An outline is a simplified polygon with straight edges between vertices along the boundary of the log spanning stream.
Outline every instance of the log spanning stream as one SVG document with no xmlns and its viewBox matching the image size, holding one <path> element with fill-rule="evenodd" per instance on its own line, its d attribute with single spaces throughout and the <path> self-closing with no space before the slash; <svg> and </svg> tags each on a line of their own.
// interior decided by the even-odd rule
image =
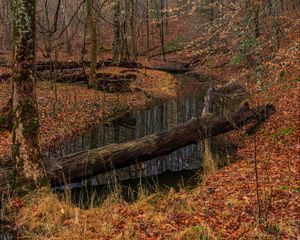
<svg viewBox="0 0 300 240">
<path fill-rule="evenodd" d="M 203 100 L 208 88 L 211 83 L 194 76 L 181 74 L 177 74 L 176 77 L 183 89 L 183 93 L 177 96 L 174 100 L 165 102 L 143 110 L 137 110 L 125 115 L 109 124 L 102 124 L 82 134 L 82 135 L 53 148 L 48 149 L 46 153 L 47 158 L 52 158 L 57 159 L 75 153 L 87 150 L 94 149 L 114 143 L 120 143 L 140 138 L 153 133 L 159 133 L 165 130 L 170 129 L 180 124 L 185 123 L 193 117 L 199 117 L 203 108 Z M 190 179 L 195 172 L 202 167 L 201 145 L 191 144 L 167 155 L 128 167 L 116 170 L 108 173 L 104 173 L 92 178 L 88 184 L 101 187 L 113 183 L 117 180 L 127 185 L 135 185 L 142 179 L 149 182 L 149 178 L 152 186 L 154 180 L 161 186 L 175 186 L 184 179 Z M 227 156 L 228 152 L 234 149 L 219 138 L 212 143 L 212 149 L 216 159 L 220 160 Z M 80 189 L 82 183 L 77 184 L 72 184 L 72 188 L 76 188 Z M 189 181 L 192 185 L 195 181 Z"/>
</svg>

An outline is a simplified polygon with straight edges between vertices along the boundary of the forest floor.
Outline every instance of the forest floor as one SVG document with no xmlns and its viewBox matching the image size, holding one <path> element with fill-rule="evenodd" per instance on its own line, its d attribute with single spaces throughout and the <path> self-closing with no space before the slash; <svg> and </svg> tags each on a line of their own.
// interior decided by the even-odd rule
<svg viewBox="0 0 300 240">
<path fill-rule="evenodd" d="M 234 132 L 228 136 L 240 145 L 238 153 L 240 160 L 208 176 L 196 189 L 188 190 L 183 188 L 178 192 L 171 190 L 148 195 L 141 192 L 138 200 L 133 203 L 126 203 L 116 192 L 111 194 L 100 206 L 84 210 L 73 205 L 67 200 L 63 200 L 46 189 L 40 189 L 30 194 L 23 199 L 12 199 L 10 205 L 14 212 L 16 226 L 27 231 L 25 235 L 32 239 L 146 239 L 183 239 L 187 240 L 200 239 L 299 239 L 299 212 L 300 208 L 299 189 L 299 154 L 300 150 L 299 135 L 300 118 L 299 111 L 299 82 L 298 69 L 289 68 L 288 73 L 283 79 L 272 79 L 263 86 L 248 84 L 248 90 L 254 91 L 249 103 L 256 105 L 269 102 L 274 104 L 277 111 L 254 136 L 250 137 L 244 134 L 242 130 Z M 255 158 L 257 162 L 258 185 L 256 181 Z M 284 53 L 279 53 L 276 58 L 284 57 Z"/>
<path fill-rule="evenodd" d="M 111 67 L 99 71 L 101 72 L 119 75 L 125 70 L 127 74 L 132 74 L 138 76 L 131 87 L 133 91 L 124 93 L 106 93 L 101 91 L 88 89 L 85 84 L 66 84 L 58 83 L 54 84 L 48 81 L 38 81 L 37 86 L 37 94 L 41 128 L 40 130 L 41 136 L 41 144 L 43 149 L 47 148 L 62 141 L 72 137 L 93 126 L 108 119 L 128 111 L 139 108 L 144 108 L 156 102 L 172 98 L 176 95 L 176 81 L 173 76 L 167 73 L 153 70 L 137 69 L 132 72 L 128 69 Z M 10 132 L 0 132 L 0 159 L 5 156 L 10 155 L 12 138 Z M 0 108 L 4 107 L 10 94 L 11 90 L 9 82 L 5 81 L 0 84 Z"/>
<path fill-rule="evenodd" d="M 249 136 L 244 133 L 243 129 L 232 132 L 228 137 L 239 144 L 238 156 L 239 160 L 220 170 L 206 177 L 204 181 L 196 188 L 191 190 L 183 189 L 177 192 L 172 189 L 168 191 L 151 194 L 147 194 L 141 191 L 139 199 L 133 203 L 127 203 L 116 192 L 111 194 L 100 206 L 95 206 L 85 210 L 72 205 L 68 200 L 63 200 L 47 189 L 40 189 L 33 192 L 22 199 L 13 198 L 8 205 L 17 228 L 22 229 L 26 236 L 31 239 L 129 239 L 170 239 L 187 240 L 204 239 L 299 239 L 300 215 L 299 181 L 300 163 L 300 143 L 299 139 L 300 133 L 300 89 L 298 53 L 299 49 L 299 38 L 296 33 L 299 25 L 286 37 L 289 41 L 283 42 L 281 48 L 267 61 L 260 63 L 266 73 L 266 77 L 258 81 L 253 81 L 253 68 L 246 65 L 238 67 L 229 65 L 230 59 L 221 52 L 217 52 L 209 58 L 205 64 L 194 65 L 194 71 L 200 74 L 204 74 L 232 81 L 237 81 L 245 87 L 251 95 L 248 100 L 252 106 L 268 103 L 275 104 L 276 112 L 268 120 L 253 136 Z M 181 53 L 170 55 L 170 59 L 186 60 Z M 61 104 L 65 101 L 72 101 L 68 108 L 72 108 L 74 99 L 64 99 L 62 94 Z M 88 103 L 84 99 L 75 101 L 82 104 L 82 111 Z M 80 123 L 91 123 L 91 118 L 80 116 L 85 120 Z M 44 101 L 52 115 L 51 105 Z M 86 89 L 80 89 L 83 94 L 89 94 Z M 134 95 L 130 94 L 125 98 L 129 101 Z M 42 127 L 46 117 L 41 115 Z M 69 124 L 74 122 L 67 123 L 59 120 L 60 124 Z M 71 119 L 73 110 L 68 110 Z M 39 94 L 40 101 L 44 98 Z M 140 93 L 136 93 L 135 100 Z"/>
</svg>

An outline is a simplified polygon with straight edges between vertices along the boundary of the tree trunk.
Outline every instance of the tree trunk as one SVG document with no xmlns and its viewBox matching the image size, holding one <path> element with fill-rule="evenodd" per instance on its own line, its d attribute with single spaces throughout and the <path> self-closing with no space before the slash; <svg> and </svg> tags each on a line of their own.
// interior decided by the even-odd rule
<svg viewBox="0 0 300 240">
<path fill-rule="evenodd" d="M 114 64 L 118 65 L 120 62 L 121 61 L 121 57 L 120 52 L 121 52 L 120 47 L 121 42 L 120 35 L 120 22 L 121 8 L 121 4 L 120 0 L 116 0 L 115 3 L 114 23 L 114 32 L 113 51 L 113 64 Z"/>
<path fill-rule="evenodd" d="M 165 23 L 165 28 L 164 26 L 165 31 L 165 35 L 168 35 L 169 33 L 169 5 L 168 0 L 165 0 L 165 21 L 164 19 Z"/>
<path fill-rule="evenodd" d="M 268 0 L 268 7 L 273 20 L 273 26 L 275 34 L 276 42 L 276 47 L 279 48 L 280 46 L 280 35 L 281 31 L 278 16 L 278 12 L 276 8 L 272 2 L 272 0 Z"/>
<path fill-rule="evenodd" d="M 13 72 L 12 76 L 13 82 L 13 112 L 14 116 L 13 137 L 13 150 L 12 154 L 15 162 L 18 175 L 24 176 L 26 179 L 36 181 L 40 179 L 43 175 L 39 141 L 39 119 L 37 105 L 37 100 L 35 90 L 35 30 L 36 26 L 35 19 L 36 4 L 35 0 L 13 0 L 13 6 L 14 16 L 13 20 L 14 26 L 14 47 Z"/>
<path fill-rule="evenodd" d="M 68 24 L 70 20 L 68 14 L 68 10 L 67 1 L 65 0 L 62 5 L 63 19 L 63 27 L 66 28 L 65 33 L 65 40 L 67 48 L 67 53 L 70 55 L 72 55 L 72 41 L 71 37 L 70 26 L 68 26 Z"/>
<path fill-rule="evenodd" d="M 163 60 L 166 61 L 165 50 L 165 36 L 164 31 L 165 33 L 164 26 L 164 0 L 160 0 L 160 36 L 162 52 Z"/>
<path fill-rule="evenodd" d="M 150 54 L 150 41 L 149 34 L 150 36 L 149 15 L 149 9 L 150 11 L 149 6 L 150 8 L 149 4 L 149 0 L 146 0 L 146 9 L 147 7 L 146 12 L 146 34 L 147 48 L 146 46 L 147 50 L 146 48 L 147 59 L 149 60 Z"/>
<path fill-rule="evenodd" d="M 137 4 L 135 0 L 132 0 L 131 3 L 131 8 L 130 25 L 130 46 L 130 52 L 131 58 L 130 62 L 136 62 L 137 60 L 137 54 L 136 37 L 136 6 Z"/>
<path fill-rule="evenodd" d="M 97 61 L 97 41 L 95 21 L 94 17 L 93 4 L 93 0 L 87 0 L 87 11 L 88 25 L 90 37 L 91 46 L 90 47 L 90 73 L 89 80 L 88 84 L 89 88 L 94 88 L 96 79 Z"/>
<path fill-rule="evenodd" d="M 255 38 L 259 38 L 260 37 L 260 33 L 259 20 L 259 15 L 260 5 L 258 4 L 257 3 L 254 10 L 255 14 L 254 18 L 255 32 Z"/>
</svg>

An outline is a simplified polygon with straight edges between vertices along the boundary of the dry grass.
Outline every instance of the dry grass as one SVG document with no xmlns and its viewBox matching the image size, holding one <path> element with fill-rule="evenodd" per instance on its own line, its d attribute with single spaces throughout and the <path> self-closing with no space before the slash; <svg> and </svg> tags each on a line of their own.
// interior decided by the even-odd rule
<svg viewBox="0 0 300 240">
<path fill-rule="evenodd" d="M 210 142 L 207 138 L 205 141 L 204 139 L 203 150 L 203 167 L 204 178 L 207 176 L 216 172 L 216 167 L 215 160 L 211 151 Z"/>
<path fill-rule="evenodd" d="M 194 239 L 198 239 L 199 236 L 204 236 L 200 239 L 211 239 L 206 228 L 195 224 L 193 202 L 189 200 L 188 196 L 185 191 L 177 194 L 173 189 L 166 193 L 159 193 L 148 195 L 142 195 L 138 201 L 132 204 L 126 203 L 114 194 L 110 195 L 100 206 L 84 210 L 78 208 L 72 205 L 66 198 L 62 200 L 56 195 L 50 192 L 46 189 L 40 189 L 27 196 L 24 200 L 25 207 L 21 208 L 16 217 L 16 225 L 25 229 L 23 237 L 33 239 L 129 239 L 157 239 L 161 238 L 173 240 Z"/>
</svg>

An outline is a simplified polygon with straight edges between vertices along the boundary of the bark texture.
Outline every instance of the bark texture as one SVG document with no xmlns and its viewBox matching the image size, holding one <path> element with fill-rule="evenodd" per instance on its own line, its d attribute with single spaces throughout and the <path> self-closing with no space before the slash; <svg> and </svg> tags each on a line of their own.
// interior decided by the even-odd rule
<svg viewBox="0 0 300 240">
<path fill-rule="evenodd" d="M 35 88 L 35 29 L 36 25 L 35 20 L 36 3 L 35 0 L 13 0 L 13 10 L 14 14 L 13 18 L 14 28 L 14 41 L 13 72 L 12 76 L 13 82 L 13 112 L 14 116 L 13 135 L 13 147 L 12 154 L 16 164 L 16 169 L 19 175 L 23 176 L 27 179 L 37 181 L 43 176 L 39 140 L 39 121 Z"/>
</svg>

